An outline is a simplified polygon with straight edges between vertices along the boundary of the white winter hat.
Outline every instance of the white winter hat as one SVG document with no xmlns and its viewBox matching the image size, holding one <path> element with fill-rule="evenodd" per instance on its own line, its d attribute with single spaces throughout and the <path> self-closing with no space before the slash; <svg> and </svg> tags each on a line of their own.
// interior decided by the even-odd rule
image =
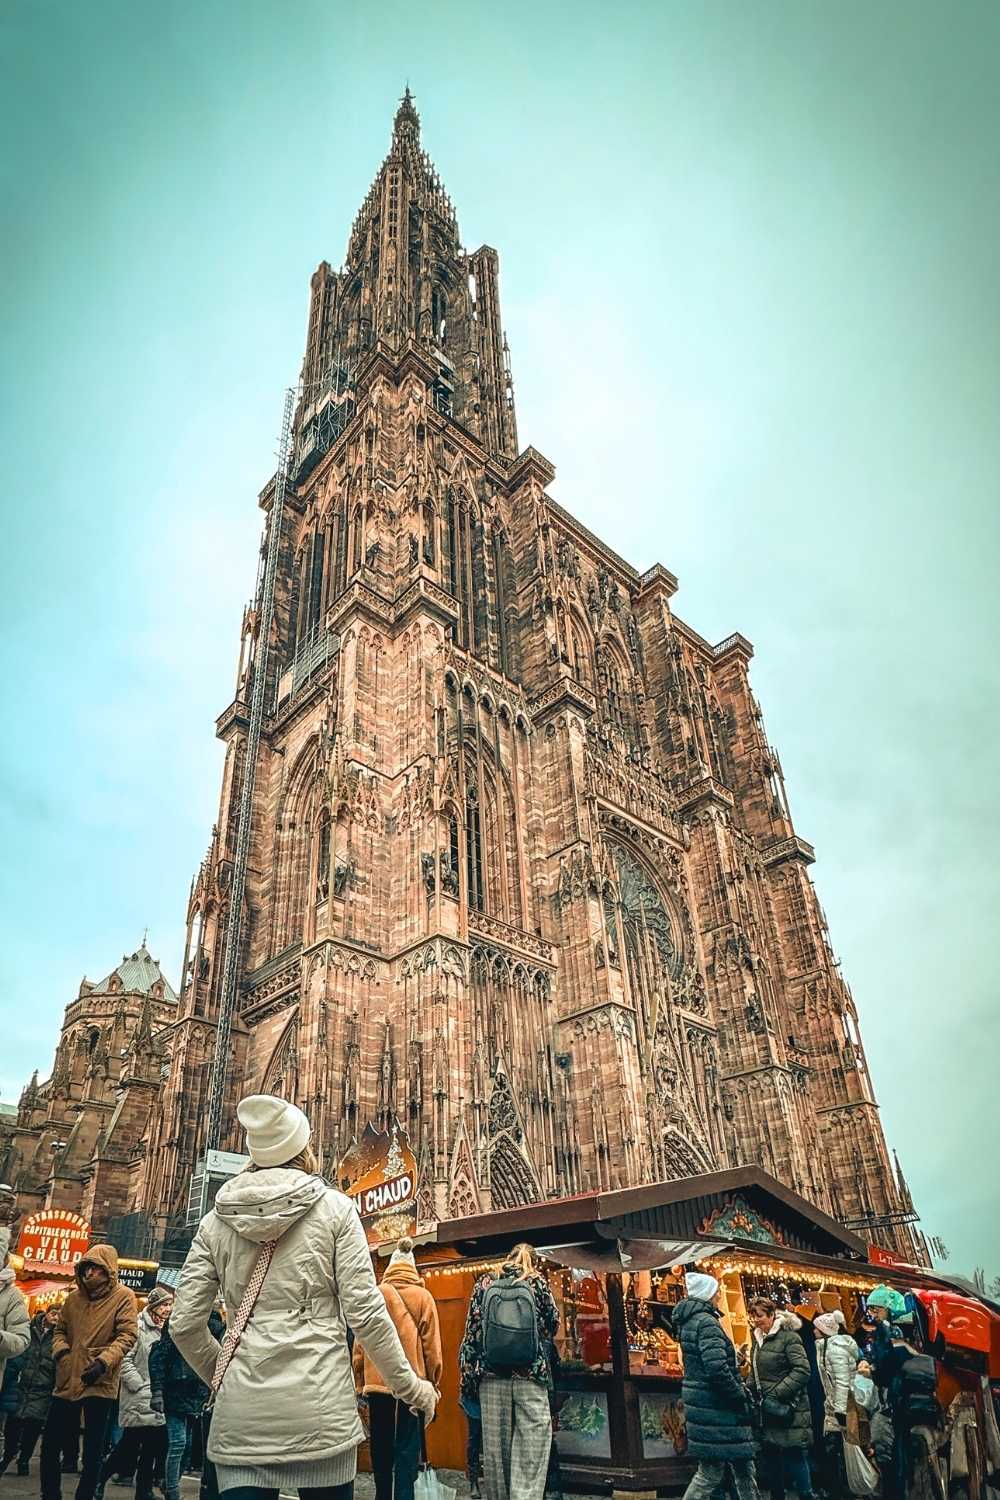
<svg viewBox="0 0 1000 1500">
<path fill-rule="evenodd" d="M 405 1264 L 415 1268 L 415 1259 L 413 1253 L 413 1240 L 405 1235 L 397 1244 L 390 1258 L 389 1265 Z"/>
<path fill-rule="evenodd" d="M 237 1106 L 237 1116 L 246 1131 L 248 1152 L 256 1165 L 262 1167 L 279 1166 L 288 1162 L 304 1150 L 310 1140 L 311 1128 L 308 1118 L 297 1106 L 283 1099 L 266 1095 L 253 1095 L 243 1099 Z"/>
<path fill-rule="evenodd" d="M 717 1279 L 705 1273 L 692 1272 L 685 1275 L 685 1286 L 689 1296 L 711 1302 L 719 1291 L 719 1283 Z"/>
<path fill-rule="evenodd" d="M 842 1310 L 837 1309 L 820 1315 L 814 1319 L 813 1327 L 826 1337 L 832 1337 L 837 1335 L 838 1331 L 846 1327 L 846 1321 Z"/>
</svg>

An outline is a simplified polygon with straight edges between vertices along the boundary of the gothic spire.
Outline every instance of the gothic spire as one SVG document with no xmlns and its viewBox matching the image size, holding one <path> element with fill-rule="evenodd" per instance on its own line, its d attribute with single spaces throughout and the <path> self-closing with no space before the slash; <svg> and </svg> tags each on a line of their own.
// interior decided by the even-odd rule
<svg viewBox="0 0 1000 1500">
<path fill-rule="evenodd" d="M 408 82 L 395 116 L 393 130 L 393 142 L 399 141 L 404 137 L 416 144 L 419 140 L 420 126 L 419 115 L 415 107 Z"/>
<path fill-rule="evenodd" d="M 469 255 L 462 247 L 456 213 L 435 166 L 422 145 L 418 112 L 408 84 L 394 116 L 390 147 L 353 223 L 343 267 L 337 272 L 324 260 L 313 277 L 307 348 L 302 371 L 302 386 L 319 402 L 336 381 L 341 396 L 368 352 L 378 345 L 395 354 L 413 340 L 440 369 L 434 401 L 438 411 L 459 421 L 490 449 L 512 458 L 517 450 L 510 369 L 500 317 L 497 254 L 486 245 Z M 297 483 L 315 466 L 343 426 L 344 403 L 312 412 L 297 437 L 293 471 Z"/>
</svg>

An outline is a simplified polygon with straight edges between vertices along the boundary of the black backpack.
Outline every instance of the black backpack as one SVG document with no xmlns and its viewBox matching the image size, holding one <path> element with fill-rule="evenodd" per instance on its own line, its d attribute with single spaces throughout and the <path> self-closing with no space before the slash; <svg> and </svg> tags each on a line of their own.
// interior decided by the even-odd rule
<svg viewBox="0 0 1000 1500">
<path fill-rule="evenodd" d="M 934 1359 L 926 1355 L 912 1355 L 901 1364 L 898 1379 L 898 1391 L 900 1403 L 904 1413 L 910 1417 L 936 1419 L 941 1412 L 936 1396 L 937 1373 Z"/>
<path fill-rule="evenodd" d="M 483 1305 L 483 1361 L 490 1371 L 508 1373 L 514 1370 L 528 1369 L 538 1356 L 540 1346 L 535 1298 L 530 1281 L 524 1280 L 499 1279 L 486 1289 Z"/>
</svg>

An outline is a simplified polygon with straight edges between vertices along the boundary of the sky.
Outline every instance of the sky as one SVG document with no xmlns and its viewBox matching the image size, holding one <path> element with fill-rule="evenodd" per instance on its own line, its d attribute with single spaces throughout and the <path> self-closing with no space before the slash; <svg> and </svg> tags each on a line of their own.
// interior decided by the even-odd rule
<svg viewBox="0 0 1000 1500">
<path fill-rule="evenodd" d="M 927 1232 L 944 1238 L 953 1271 L 1000 1273 L 997 927 L 998 545 L 1000 541 L 1000 9 L 995 4 L 787 0 L 451 3 L 344 5 L 334 0 L 8 1 L 0 15 L 3 365 L 4 543 L 0 551 L 0 660 L 7 685 L 0 747 L 1 1099 L 12 1102 L 34 1067 L 48 1068 L 62 1012 L 84 975 L 98 980 L 143 938 L 178 983 L 187 892 L 216 816 L 221 757 L 213 720 L 233 695 L 241 612 L 253 589 L 260 519 L 255 496 L 272 471 L 284 388 L 300 370 L 310 274 L 321 259 L 341 263 L 352 219 L 388 147 L 393 110 L 408 80 L 421 114 L 423 140 L 456 204 L 465 245 L 497 247 L 522 446 L 538 447 L 558 469 L 552 495 L 642 570 L 659 560 L 681 579 L 676 611 L 712 642 L 738 629 L 755 644 L 752 678 L 782 762 L 798 832 L 817 847 L 816 884 L 857 1003 L 888 1137 L 898 1150 Z"/>
</svg>

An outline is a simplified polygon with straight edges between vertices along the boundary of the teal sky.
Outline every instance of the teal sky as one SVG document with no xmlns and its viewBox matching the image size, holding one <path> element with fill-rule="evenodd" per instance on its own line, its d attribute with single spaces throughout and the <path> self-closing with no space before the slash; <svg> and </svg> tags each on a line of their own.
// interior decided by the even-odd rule
<svg viewBox="0 0 1000 1500">
<path fill-rule="evenodd" d="M 34 1066 L 48 1067 L 63 1005 L 150 932 L 150 947 L 178 982 L 187 889 L 215 817 L 221 759 L 212 721 L 232 696 L 241 609 L 253 586 L 259 519 L 254 496 L 271 471 L 283 386 L 299 373 L 311 272 L 322 257 L 340 263 L 351 221 L 386 150 L 396 101 L 408 78 L 422 116 L 423 138 L 456 204 L 466 244 L 498 247 L 522 445 L 535 444 L 557 465 L 556 497 L 641 569 L 660 560 L 680 577 L 677 611 L 711 641 L 739 629 L 755 643 L 754 680 L 786 777 L 799 833 L 817 845 L 816 884 L 857 1000 L 889 1138 L 898 1148 L 927 1230 L 948 1242 L 952 1268 L 1000 1270 L 997 924 L 998 548 L 1000 541 L 1000 8 L 991 3 L 762 3 L 382 4 L 8 0 L 2 15 L 3 376 L 4 540 L 0 551 L 5 732 L 0 743 L 2 1098 L 12 1100 Z"/>
</svg>

